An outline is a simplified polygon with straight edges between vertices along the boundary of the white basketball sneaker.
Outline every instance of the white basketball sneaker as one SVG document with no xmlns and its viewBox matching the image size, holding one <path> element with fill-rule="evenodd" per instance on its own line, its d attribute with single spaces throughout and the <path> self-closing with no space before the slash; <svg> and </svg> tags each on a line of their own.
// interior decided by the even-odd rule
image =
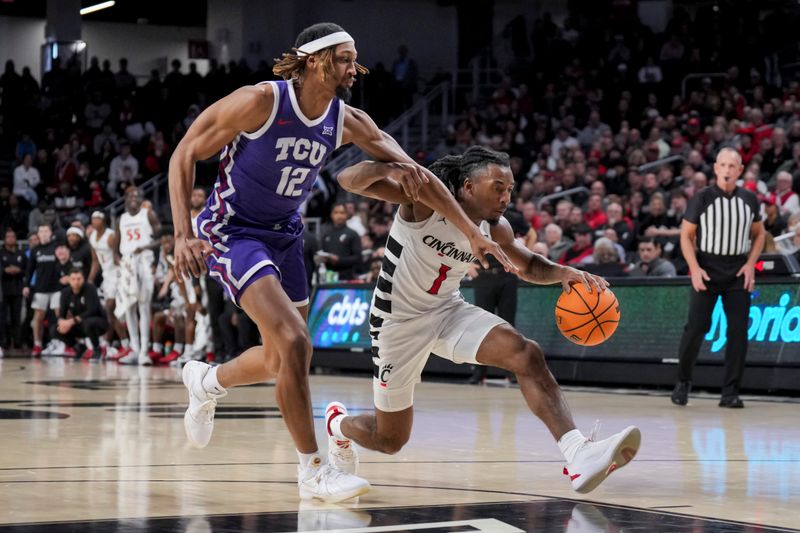
<svg viewBox="0 0 800 533">
<path fill-rule="evenodd" d="M 305 500 L 316 499 L 331 503 L 335 503 L 359 496 L 367 492 L 370 488 L 370 484 L 364 479 L 342 471 L 329 464 L 324 464 L 320 466 L 311 466 L 304 468 L 298 465 L 298 482 L 300 498 Z"/>
<path fill-rule="evenodd" d="M 138 355 L 138 359 L 137 360 L 139 365 L 144 366 L 150 366 L 154 365 L 152 360 L 147 353 L 143 351 Z"/>
<path fill-rule="evenodd" d="M 595 443 L 592 439 L 587 440 L 578 450 L 572 462 L 563 468 L 563 474 L 570 478 L 573 490 L 579 493 L 588 493 L 597 487 L 609 475 L 616 470 L 624 466 L 632 460 L 640 447 L 641 439 L 640 430 L 634 426 L 629 426 L 622 431 L 604 440 Z"/>
<path fill-rule="evenodd" d="M 116 361 L 120 364 L 129 365 L 135 365 L 139 363 L 139 356 L 135 351 L 131 351 L 126 355 Z"/>
<path fill-rule="evenodd" d="M 189 393 L 189 404 L 184 417 L 184 425 L 187 438 L 192 446 L 198 448 L 204 448 L 209 442 L 213 431 L 214 417 L 217 399 L 225 396 L 227 391 L 218 394 L 207 392 L 202 385 L 203 379 L 211 366 L 205 363 L 190 360 L 182 369 L 182 380 Z"/>
<path fill-rule="evenodd" d="M 348 439 L 340 439 L 331 433 L 331 421 L 338 416 L 347 416 L 347 410 L 344 405 L 338 402 L 331 402 L 326 407 L 326 413 L 325 418 L 328 437 L 328 462 L 338 469 L 349 474 L 356 474 L 359 462 L 358 454 L 353 443 Z"/>
</svg>

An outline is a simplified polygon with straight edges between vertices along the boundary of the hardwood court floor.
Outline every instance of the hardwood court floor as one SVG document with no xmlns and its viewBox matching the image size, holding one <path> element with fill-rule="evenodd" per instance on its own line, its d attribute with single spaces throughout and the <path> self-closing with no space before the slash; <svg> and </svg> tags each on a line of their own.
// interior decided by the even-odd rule
<svg viewBox="0 0 800 533">
<path fill-rule="evenodd" d="M 271 385 L 237 388 L 220 401 L 212 443 L 202 451 L 187 447 L 182 424 L 186 395 L 176 370 L 86 363 L 57 358 L 41 360 L 0 358 L 0 531 L 278 531 L 323 530 L 360 531 L 621 531 L 765 531 L 800 527 L 800 402 L 750 398 L 744 411 L 718 409 L 716 397 L 692 398 L 689 408 L 672 407 L 666 395 L 620 394 L 609 391 L 570 389 L 566 393 L 579 427 L 587 434 L 598 417 L 602 422 L 600 439 L 632 423 L 642 428 L 643 445 L 635 461 L 609 478 L 599 489 L 583 497 L 570 490 L 557 448 L 542 424 L 528 412 L 517 389 L 425 382 L 417 388 L 414 432 L 409 445 L 394 457 L 361 450 L 361 474 L 372 482 L 374 488 L 357 502 L 337 506 L 298 502 L 295 452 L 276 407 Z M 322 413 L 327 401 L 340 400 L 353 412 L 371 409 L 371 377 L 311 376 L 318 440 L 325 447 Z"/>
</svg>

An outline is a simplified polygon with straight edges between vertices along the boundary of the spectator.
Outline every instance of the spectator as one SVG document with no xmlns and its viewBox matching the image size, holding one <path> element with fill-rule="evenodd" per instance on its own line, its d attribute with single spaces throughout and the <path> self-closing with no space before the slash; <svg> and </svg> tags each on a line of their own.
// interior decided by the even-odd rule
<svg viewBox="0 0 800 533">
<path fill-rule="evenodd" d="M 8 200 L 7 210 L 0 221 L 0 227 L 7 229 L 10 229 L 20 236 L 24 236 L 27 232 L 27 227 L 29 215 L 27 210 L 21 207 L 18 199 L 15 195 L 11 195 Z"/>
<path fill-rule="evenodd" d="M 46 189 L 49 194 L 54 194 L 59 191 L 59 185 L 65 183 L 70 185 L 74 184 L 77 171 L 77 163 L 72 154 L 72 150 L 70 144 L 64 144 L 61 149 L 57 151 L 54 172 L 53 181 L 46 183 Z"/>
<path fill-rule="evenodd" d="M 672 277 L 676 276 L 676 270 L 674 265 L 669 261 L 661 257 L 662 248 L 657 239 L 653 237 L 643 237 L 639 242 L 638 249 L 639 259 L 630 271 L 630 277 Z"/>
<path fill-rule="evenodd" d="M 589 196 L 586 212 L 583 215 L 583 221 L 588 224 L 590 228 L 594 230 L 603 226 L 607 223 L 607 216 L 603 209 L 603 197 L 599 194 L 594 193 Z"/>
<path fill-rule="evenodd" d="M 633 224 L 630 219 L 624 216 L 623 207 L 618 201 L 611 201 L 606 208 L 606 222 L 597 228 L 595 234 L 602 237 L 607 229 L 612 229 L 616 234 L 620 245 L 626 250 L 631 250 L 635 236 L 633 229 Z"/>
<path fill-rule="evenodd" d="M 27 267 L 27 258 L 24 252 L 19 249 L 15 232 L 11 229 L 6 229 L 3 247 L 0 251 L 0 267 L 2 267 L 2 283 L 0 287 L 0 307 L 0 348 L 7 349 L 12 347 L 21 348 L 21 316 L 23 301 L 23 292 L 24 280 Z"/>
<path fill-rule="evenodd" d="M 787 161 L 791 160 L 792 156 L 790 147 L 787 145 L 785 131 L 781 128 L 776 128 L 772 131 L 771 140 L 771 147 L 764 155 L 761 165 L 761 171 L 764 179 L 768 179 Z"/>
<path fill-rule="evenodd" d="M 564 236 L 562 228 L 558 224 L 552 223 L 545 227 L 544 234 L 545 237 L 544 242 L 549 247 L 548 258 L 553 261 L 559 261 L 565 253 L 574 243 L 573 241 Z"/>
<path fill-rule="evenodd" d="M 603 236 L 595 242 L 591 256 L 584 261 L 581 268 L 591 273 L 605 277 L 627 277 L 626 265 L 623 264 L 613 241 Z"/>
<path fill-rule="evenodd" d="M 92 92 L 90 100 L 86 105 L 84 109 L 84 122 L 91 132 L 99 132 L 111 117 L 112 109 L 110 104 L 103 99 L 103 95 L 100 91 L 96 90 Z"/>
<path fill-rule="evenodd" d="M 137 160 L 131 153 L 131 147 L 129 142 L 120 142 L 120 153 L 111 160 L 109 172 L 107 190 L 110 196 L 115 199 L 119 197 L 121 192 L 120 188 L 122 184 L 130 181 L 131 176 L 135 177 L 139 175 L 139 164 Z M 123 171 L 126 167 L 130 173 L 126 176 Z"/>
<path fill-rule="evenodd" d="M 323 235 L 321 244 L 322 252 L 317 254 L 322 262 L 326 264 L 327 268 L 337 273 L 339 280 L 352 280 L 356 278 L 362 258 L 361 253 L 361 240 L 357 233 L 347 226 L 347 211 L 344 203 L 338 203 L 333 206 L 331 213 L 331 225 Z"/>
<path fill-rule="evenodd" d="M 83 201 L 77 194 L 74 186 L 68 182 L 60 182 L 58 192 L 53 198 L 53 204 L 62 220 L 66 220 L 77 213 L 80 208 L 83 207 Z"/>
<path fill-rule="evenodd" d="M 13 191 L 14 195 L 25 200 L 29 206 L 37 205 L 38 195 L 35 189 L 39 186 L 41 180 L 39 171 L 33 165 L 33 156 L 30 154 L 25 154 L 21 164 L 14 169 L 13 178 L 14 182 Z"/>
<path fill-rule="evenodd" d="M 561 157 L 561 151 L 566 148 L 567 150 L 580 147 L 576 138 L 571 136 L 569 130 L 563 126 L 558 128 L 556 138 L 551 143 L 551 149 L 552 157 L 557 160 Z"/>
<path fill-rule="evenodd" d="M 400 112 L 411 107 L 413 103 L 413 98 L 417 91 L 418 70 L 415 61 L 408 56 L 408 47 L 402 44 L 398 49 L 398 57 L 394 62 L 392 66 L 392 74 L 396 95 L 396 103 L 401 106 L 398 110 Z"/>
<path fill-rule="evenodd" d="M 641 85 L 646 86 L 656 85 L 662 82 L 663 76 L 660 66 L 656 64 L 653 57 L 649 56 L 646 61 L 645 65 L 640 68 L 637 75 L 637 79 Z"/>
<path fill-rule="evenodd" d="M 592 230 L 587 224 L 581 223 L 575 229 L 574 233 L 575 239 L 575 243 L 563 253 L 558 262 L 563 265 L 576 266 L 588 262 L 593 253 L 592 236 Z"/>
<path fill-rule="evenodd" d="M 787 221 L 788 217 L 781 214 L 778 206 L 772 196 L 768 196 L 763 199 L 764 212 L 765 210 L 764 224 L 765 230 L 774 237 L 777 237 L 783 234 L 787 229 Z"/>
<path fill-rule="evenodd" d="M 86 279 L 93 282 L 93 280 L 89 280 L 89 274 L 92 269 L 98 269 L 97 265 L 93 265 L 96 259 L 87 240 L 85 238 L 85 234 L 83 230 L 77 227 L 70 227 L 66 232 L 67 244 L 69 249 L 72 266 L 81 269 Z"/>
<path fill-rule="evenodd" d="M 797 193 L 792 190 L 792 183 L 793 179 L 791 173 L 782 170 L 777 177 L 775 190 L 772 197 L 779 209 L 782 216 L 789 217 L 796 213 L 800 212 L 800 200 Z"/>
<path fill-rule="evenodd" d="M 15 151 L 16 161 L 22 161 L 26 155 L 30 155 L 32 159 L 36 155 L 37 149 L 35 142 L 32 139 L 29 133 L 23 133 L 21 139 L 17 142 Z"/>
<path fill-rule="evenodd" d="M 128 70 L 128 62 L 127 58 L 120 58 L 119 63 L 119 71 L 114 76 L 117 94 L 123 96 L 129 96 L 136 91 L 137 84 L 135 78 Z"/>
<path fill-rule="evenodd" d="M 115 153 L 118 149 L 118 139 L 117 135 L 113 130 L 110 124 L 107 122 L 102 125 L 102 130 L 94 136 L 92 144 L 94 154 L 99 155 L 103 153 L 104 149 L 104 143 L 109 142 Z"/>
</svg>

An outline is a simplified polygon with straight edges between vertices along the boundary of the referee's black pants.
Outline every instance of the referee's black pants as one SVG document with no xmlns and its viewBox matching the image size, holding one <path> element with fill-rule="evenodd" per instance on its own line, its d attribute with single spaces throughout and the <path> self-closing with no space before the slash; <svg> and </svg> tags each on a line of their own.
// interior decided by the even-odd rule
<svg viewBox="0 0 800 533">
<path fill-rule="evenodd" d="M 691 288 L 688 317 L 680 344 L 679 353 L 678 380 L 683 381 L 691 381 L 692 373 L 703 340 L 711 325 L 712 313 L 718 297 L 721 296 L 724 310 L 727 318 L 727 335 L 725 357 L 725 374 L 722 389 L 722 397 L 730 397 L 738 395 L 743 375 L 748 342 L 747 335 L 751 297 L 749 292 L 743 288 L 743 277 L 738 277 L 729 282 L 718 284 L 706 282 L 707 290 L 698 292 Z"/>
</svg>

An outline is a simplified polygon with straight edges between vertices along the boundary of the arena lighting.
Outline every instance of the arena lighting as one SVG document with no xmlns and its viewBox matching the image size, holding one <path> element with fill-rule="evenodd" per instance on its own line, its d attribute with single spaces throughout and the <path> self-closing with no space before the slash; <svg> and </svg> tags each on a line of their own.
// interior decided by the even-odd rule
<svg viewBox="0 0 800 533">
<path fill-rule="evenodd" d="M 80 15 L 84 15 L 92 13 L 106 8 L 112 7 L 116 4 L 114 0 L 111 0 L 103 2 L 97 4 L 80 9 Z"/>
</svg>

